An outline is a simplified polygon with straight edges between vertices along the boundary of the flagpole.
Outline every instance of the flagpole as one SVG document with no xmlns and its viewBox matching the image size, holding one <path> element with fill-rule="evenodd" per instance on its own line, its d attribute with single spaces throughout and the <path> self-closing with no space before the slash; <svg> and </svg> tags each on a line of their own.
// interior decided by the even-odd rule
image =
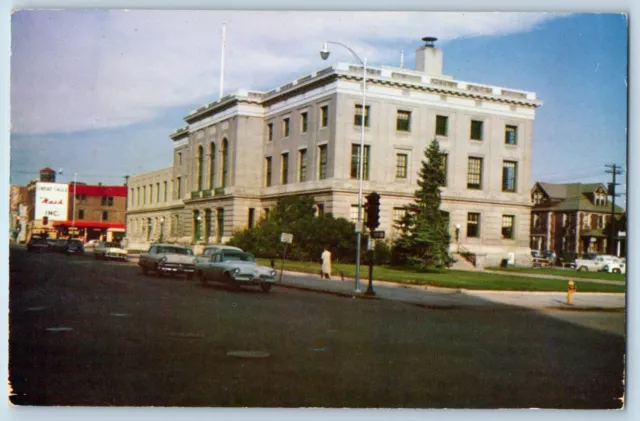
<svg viewBox="0 0 640 421">
<path fill-rule="evenodd" d="M 223 92 L 224 90 L 224 58 L 225 54 L 226 34 L 226 25 L 227 24 L 223 23 L 222 30 L 222 39 L 221 58 L 220 81 L 220 99 L 224 96 Z"/>
</svg>

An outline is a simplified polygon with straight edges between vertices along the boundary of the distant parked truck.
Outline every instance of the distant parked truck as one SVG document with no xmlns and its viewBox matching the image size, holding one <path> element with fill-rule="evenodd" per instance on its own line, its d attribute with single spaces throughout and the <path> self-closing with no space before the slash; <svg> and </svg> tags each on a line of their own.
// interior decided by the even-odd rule
<svg viewBox="0 0 640 421">
<path fill-rule="evenodd" d="M 611 273 L 626 273 L 625 263 L 616 256 L 606 255 L 591 255 L 586 258 L 580 259 L 576 259 L 575 263 L 577 271 L 603 271 Z"/>
</svg>

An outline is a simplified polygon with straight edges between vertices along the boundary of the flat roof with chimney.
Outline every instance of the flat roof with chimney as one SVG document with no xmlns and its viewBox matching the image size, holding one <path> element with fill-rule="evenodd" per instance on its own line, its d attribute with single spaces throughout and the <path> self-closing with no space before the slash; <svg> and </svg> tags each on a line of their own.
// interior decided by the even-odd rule
<svg viewBox="0 0 640 421">
<path fill-rule="evenodd" d="M 471 97 L 483 100 L 495 101 L 536 108 L 542 105 L 542 101 L 536 99 L 536 92 L 526 91 L 457 80 L 442 74 L 443 50 L 435 47 L 436 37 L 423 37 L 424 44 L 416 49 L 415 69 L 387 66 L 367 66 L 367 83 L 376 84 L 393 85 L 406 88 L 423 90 L 464 97 Z M 186 122 L 190 124 L 208 116 L 221 112 L 239 103 L 246 103 L 264 105 L 277 100 L 284 95 L 291 95 L 315 85 L 326 79 L 343 78 L 357 80 L 362 78 L 363 67 L 359 64 L 339 62 L 329 67 L 311 73 L 267 92 L 241 90 L 198 108 L 184 118 Z M 169 135 L 175 141 L 183 138 L 189 134 L 189 124 Z"/>
</svg>

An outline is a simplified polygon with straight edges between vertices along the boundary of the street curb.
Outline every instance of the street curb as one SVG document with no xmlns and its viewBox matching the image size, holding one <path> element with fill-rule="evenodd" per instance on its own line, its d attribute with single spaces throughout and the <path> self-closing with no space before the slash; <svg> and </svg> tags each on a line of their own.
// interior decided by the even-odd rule
<svg viewBox="0 0 640 421">
<path fill-rule="evenodd" d="M 478 311 L 511 311 L 515 312 L 528 311 L 537 311 L 548 310 L 570 312 L 599 312 L 616 313 L 625 312 L 627 308 L 621 307 L 596 307 L 567 305 L 563 306 L 519 306 L 507 304 L 460 305 L 432 304 L 425 304 L 412 301 L 387 299 L 376 296 L 367 296 L 362 293 L 349 293 L 296 285 L 285 283 L 278 283 L 274 285 L 290 289 L 313 292 L 342 297 L 347 298 L 354 298 L 370 300 L 378 300 L 393 301 L 404 304 L 418 307 L 428 310 L 462 310 L 464 309 Z"/>
<path fill-rule="evenodd" d="M 354 292 L 350 293 L 338 291 L 334 291 L 316 288 L 285 283 L 279 282 L 281 283 L 275 283 L 274 286 L 278 286 L 286 288 L 291 289 L 314 292 L 337 296 L 348 298 L 354 298 L 370 300 L 382 300 L 382 298 L 375 296 L 368 296 L 363 293 L 358 293 Z"/>
</svg>

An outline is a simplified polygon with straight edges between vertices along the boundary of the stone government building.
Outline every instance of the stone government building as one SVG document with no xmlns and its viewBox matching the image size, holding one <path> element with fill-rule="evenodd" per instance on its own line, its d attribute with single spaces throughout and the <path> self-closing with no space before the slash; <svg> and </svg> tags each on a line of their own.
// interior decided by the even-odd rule
<svg viewBox="0 0 640 421">
<path fill-rule="evenodd" d="M 515 253 L 517 265 L 530 265 L 530 171 L 535 111 L 541 104 L 535 93 L 459 81 L 442 74 L 442 50 L 428 44 L 417 49 L 415 68 L 373 67 L 367 69 L 367 105 L 362 109 L 362 66 L 341 63 L 312 73 L 268 92 L 240 91 L 198 108 L 185 117 L 186 125 L 169 136 L 174 144 L 173 165 L 168 168 L 130 177 L 127 222 L 128 248 L 143 248 L 160 239 L 194 244 L 226 242 L 235 230 L 253 225 L 266 215 L 279 198 L 289 195 L 310 195 L 316 200 L 318 213 L 329 212 L 356 222 L 358 197 L 361 115 L 365 112 L 364 195 L 376 190 L 381 196 L 381 228 L 389 238 L 394 236 L 393 222 L 402 216 L 404 206 L 412 202 L 421 163 L 427 144 L 436 138 L 445 154 L 446 185 L 443 189 L 442 209 L 449 213 L 452 238 L 451 250 L 485 260 L 485 264 L 495 264 L 509 253 Z"/>
</svg>

